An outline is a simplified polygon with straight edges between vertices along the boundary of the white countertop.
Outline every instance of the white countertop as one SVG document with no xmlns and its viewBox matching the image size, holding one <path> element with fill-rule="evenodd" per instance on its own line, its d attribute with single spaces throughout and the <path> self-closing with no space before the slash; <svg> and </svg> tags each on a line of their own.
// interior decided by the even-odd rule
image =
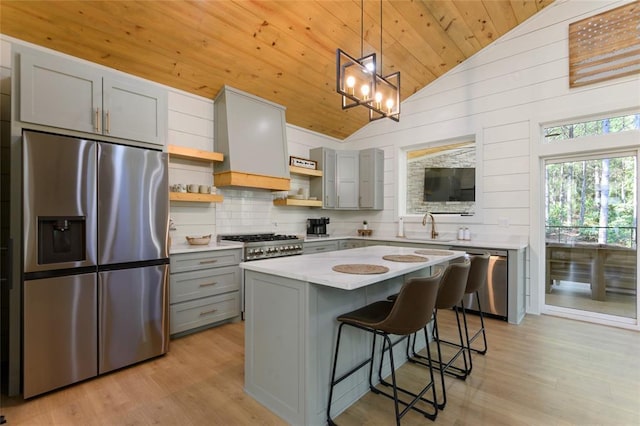
<svg viewBox="0 0 640 426">
<path fill-rule="evenodd" d="M 194 253 L 195 252 L 209 251 L 229 249 L 242 249 L 244 244 L 238 243 L 219 243 L 212 241 L 207 245 L 190 245 L 187 243 L 175 244 L 170 247 L 170 254 Z"/>
<path fill-rule="evenodd" d="M 306 236 L 303 241 L 308 242 L 331 241 L 350 239 L 395 242 L 417 243 L 444 246 L 443 248 L 453 247 L 460 248 L 479 248 L 494 249 L 517 250 L 526 248 L 528 244 L 520 238 L 502 238 L 498 236 L 490 238 L 485 236 L 477 239 L 467 241 L 463 241 L 452 239 L 446 239 L 432 240 L 425 238 L 410 237 L 378 236 L 365 237 L 348 235 L 331 235 L 324 237 L 316 237 Z M 170 248 L 170 254 L 176 254 L 218 250 L 237 248 L 243 248 L 243 243 L 228 242 L 220 243 L 213 241 L 207 245 L 190 245 L 186 243 L 181 243 L 173 244 Z"/>
<path fill-rule="evenodd" d="M 398 242 L 415 243 L 439 245 L 450 247 L 484 248 L 489 249 L 517 250 L 526 248 L 528 244 L 527 241 L 520 237 L 486 236 L 478 236 L 478 238 L 470 240 L 458 240 L 454 238 L 443 238 L 435 240 L 413 236 L 404 237 L 388 236 L 378 236 L 374 235 L 367 237 L 344 235 L 332 235 L 324 237 L 320 237 L 306 236 L 304 242 L 312 242 L 351 239 Z"/>
<path fill-rule="evenodd" d="M 352 290 L 391 278 L 419 270 L 423 268 L 447 261 L 464 255 L 464 252 L 456 251 L 448 256 L 420 255 L 428 258 L 427 262 L 416 262 L 408 263 L 383 260 L 384 255 L 406 255 L 415 254 L 416 248 L 381 246 L 367 247 L 336 251 L 253 261 L 240 263 L 240 267 L 246 270 L 255 271 L 346 290 Z M 333 271 L 331 267 L 343 264 L 374 264 L 388 267 L 389 271 L 382 274 L 363 275 L 342 273 Z"/>
</svg>

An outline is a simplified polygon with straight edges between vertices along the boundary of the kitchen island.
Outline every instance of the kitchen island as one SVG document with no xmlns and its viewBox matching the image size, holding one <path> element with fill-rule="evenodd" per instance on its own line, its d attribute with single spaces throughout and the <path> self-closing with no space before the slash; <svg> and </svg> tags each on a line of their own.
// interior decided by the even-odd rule
<svg viewBox="0 0 640 426">
<path fill-rule="evenodd" d="M 464 252 L 435 250 L 433 255 L 425 253 L 426 261 L 409 263 L 384 260 L 385 255 L 416 255 L 416 248 L 380 246 L 371 246 L 333 252 L 303 255 L 242 263 L 245 275 L 246 306 L 245 341 L 245 392 L 291 424 L 300 425 L 324 425 L 326 421 L 326 406 L 337 327 L 336 317 L 397 292 L 407 278 L 417 276 L 430 276 L 432 266 L 463 256 Z M 338 374 L 367 358 L 370 350 L 371 335 L 347 328 L 343 333 L 343 342 L 338 363 Z M 368 370 L 364 368 L 336 387 L 332 409 L 335 416 L 368 392 Z M 332 267 L 344 264 L 365 264 L 387 267 L 388 272 L 364 275 L 335 272 Z M 396 365 L 400 365 L 404 351 L 400 344 L 396 349 L 398 357 Z"/>
</svg>

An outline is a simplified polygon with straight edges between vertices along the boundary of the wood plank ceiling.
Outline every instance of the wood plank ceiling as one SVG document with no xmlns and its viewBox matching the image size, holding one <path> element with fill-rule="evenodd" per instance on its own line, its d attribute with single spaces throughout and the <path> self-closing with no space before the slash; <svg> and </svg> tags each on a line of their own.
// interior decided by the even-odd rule
<svg viewBox="0 0 640 426">
<path fill-rule="evenodd" d="M 340 108 L 341 100 L 335 89 L 335 52 L 337 47 L 358 58 L 361 52 L 361 0 L 313 0 L 123 1 L 41 1 L 1 0 L 0 5 L 0 32 L 7 35 L 212 99 L 224 83 L 285 106 L 288 123 L 343 140 L 368 122 L 366 109 L 360 107 L 344 111 Z M 401 100 L 405 99 L 550 4 L 554 0 L 497 0 L 379 1 L 365 0 L 363 26 L 364 54 L 382 51 L 382 76 L 401 70 Z M 382 7 L 382 47 L 380 32 Z"/>
</svg>

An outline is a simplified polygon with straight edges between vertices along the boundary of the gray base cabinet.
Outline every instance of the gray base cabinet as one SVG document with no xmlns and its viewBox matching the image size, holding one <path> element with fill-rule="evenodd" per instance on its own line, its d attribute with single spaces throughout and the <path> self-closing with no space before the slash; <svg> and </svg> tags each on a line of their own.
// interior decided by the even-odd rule
<svg viewBox="0 0 640 426">
<path fill-rule="evenodd" d="M 239 266 L 240 258 L 240 249 L 230 249 L 190 253 L 172 254 L 170 260 L 170 335 L 185 334 L 224 321 L 238 318 L 240 314 L 240 297 L 241 275 Z"/>
<path fill-rule="evenodd" d="M 83 132 L 163 145 L 166 137 L 167 92 L 159 86 L 136 79 L 131 78 L 77 61 L 24 48 L 17 50 L 19 56 L 20 70 L 19 78 L 20 98 L 19 121 Z"/>
<path fill-rule="evenodd" d="M 339 249 L 341 250 L 350 249 L 354 248 L 365 247 L 366 243 L 366 241 L 354 239 L 348 239 L 346 240 L 340 240 L 339 243 Z"/>
<path fill-rule="evenodd" d="M 303 254 L 308 254 L 324 252 L 335 251 L 339 249 L 339 241 L 335 240 L 330 241 L 306 242 L 304 242 L 303 247 Z"/>
</svg>

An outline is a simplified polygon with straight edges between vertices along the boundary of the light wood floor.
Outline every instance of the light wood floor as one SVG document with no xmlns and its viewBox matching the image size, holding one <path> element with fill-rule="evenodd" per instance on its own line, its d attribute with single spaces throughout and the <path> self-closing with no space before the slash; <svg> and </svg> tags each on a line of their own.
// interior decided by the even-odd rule
<svg viewBox="0 0 640 426">
<path fill-rule="evenodd" d="M 447 377 L 448 406 L 438 415 L 436 425 L 640 425 L 640 333 L 553 317 L 528 315 L 520 326 L 494 320 L 488 320 L 489 351 L 486 356 L 474 356 L 474 372 L 465 382 Z M 243 323 L 226 325 L 172 341 L 169 355 L 24 402 L 19 399 L 1 398 L 0 411 L 11 425 L 269 425 L 284 424 L 281 420 L 243 393 Z M 341 425 L 393 425 L 392 401 L 369 393 L 335 420 Z M 420 381 L 426 370 L 412 365 L 404 365 L 399 378 L 406 383 Z M 411 411 L 403 420 L 403 425 L 427 425 L 431 422 Z M 439 317 L 442 334 L 453 327 L 452 312 L 440 312 Z"/>
</svg>

